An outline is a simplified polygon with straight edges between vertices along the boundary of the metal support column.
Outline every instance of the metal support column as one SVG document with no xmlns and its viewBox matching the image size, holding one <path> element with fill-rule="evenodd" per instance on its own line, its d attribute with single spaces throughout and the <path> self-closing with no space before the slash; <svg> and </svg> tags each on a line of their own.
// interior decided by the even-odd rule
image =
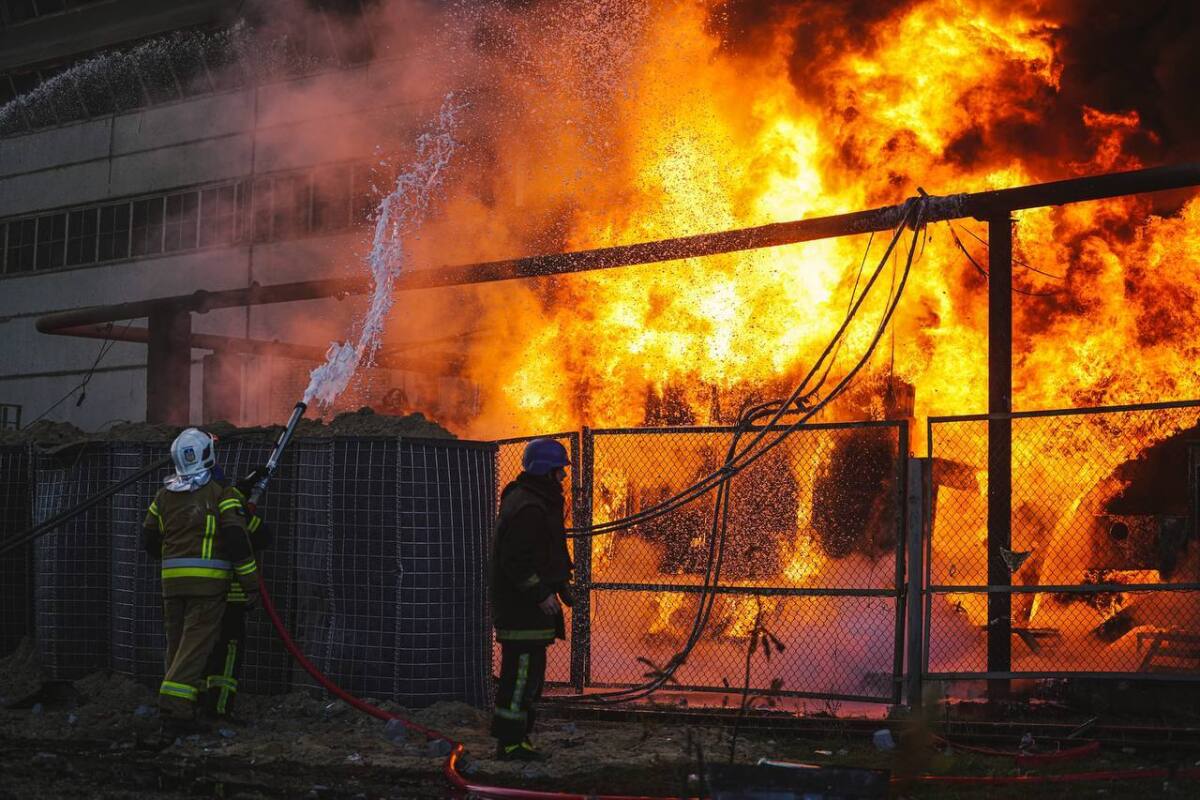
<svg viewBox="0 0 1200 800">
<path fill-rule="evenodd" d="M 1012 423 L 1009 417 L 988 420 L 988 464 L 987 581 L 992 590 L 988 595 L 987 671 L 993 673 L 1011 672 L 1011 593 L 994 590 L 1011 585 L 1011 573 L 1003 552 L 1011 549 L 1011 467 Z M 988 414 L 1006 415 L 1012 412 L 1012 213 L 1006 209 L 988 217 L 989 279 L 988 357 L 989 387 Z M 990 700 L 1005 699 L 1009 692 L 1009 682 L 1006 678 L 989 680 L 988 695 Z"/>
<path fill-rule="evenodd" d="M 927 481 L 931 480 L 931 458 L 908 458 L 905 501 L 907 537 L 905 607 L 907 622 L 905 649 L 907 656 L 907 671 L 905 677 L 905 693 L 908 705 L 914 708 L 921 706 L 924 665 L 923 643 L 924 599 L 924 561 L 926 526 L 925 502 Z"/>
<path fill-rule="evenodd" d="M 146 380 L 146 422 L 187 425 L 190 417 L 191 339 L 191 313 L 185 310 L 164 310 L 153 311 L 148 318 L 149 335 Z"/>
<path fill-rule="evenodd" d="M 582 692 L 591 681 L 590 601 L 591 573 L 591 540 L 587 536 L 573 539 L 573 558 L 575 566 L 574 583 L 575 587 L 574 604 L 572 608 L 570 681 L 576 691 Z M 572 523 L 574 527 L 583 529 L 590 528 L 593 522 L 593 439 L 591 429 L 584 427 L 580 439 L 580 454 L 575 460 L 573 482 L 577 488 L 573 506 Z"/>
<path fill-rule="evenodd" d="M 907 543 L 914 533 L 911 526 L 912 516 L 909 510 L 908 486 L 911 480 L 910 471 L 913 460 L 909 458 L 910 448 L 909 443 L 910 431 L 909 424 L 906 420 L 897 427 L 896 490 L 895 500 L 899 510 L 895 521 L 897 528 L 894 583 L 895 595 L 895 625 L 893 645 L 893 674 L 891 703 L 896 706 L 903 702 L 905 687 L 905 671 L 906 625 L 912 620 L 907 611 L 906 569 L 908 560 Z"/>
</svg>

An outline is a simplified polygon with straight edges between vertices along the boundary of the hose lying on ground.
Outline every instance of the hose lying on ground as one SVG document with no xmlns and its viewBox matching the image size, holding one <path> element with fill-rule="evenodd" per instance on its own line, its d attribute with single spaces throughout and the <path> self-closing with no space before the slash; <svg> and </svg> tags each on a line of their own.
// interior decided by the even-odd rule
<svg viewBox="0 0 1200 800">
<path fill-rule="evenodd" d="M 452 747 L 443 769 L 445 778 L 459 791 L 472 796 L 516 800 L 672 800 L 665 797 L 585 794 L 535 790 L 471 783 L 458 771 L 458 765 L 465 753 L 465 746 L 441 732 L 425 727 L 373 705 L 346 692 L 309 661 L 289 634 L 276 610 L 260 573 L 259 584 L 262 605 L 283 645 L 297 662 L 311 677 L 332 694 L 358 710 L 383 721 L 397 721 L 406 728 L 435 740 L 445 741 Z M 893 785 L 928 784 L 950 784 L 964 786 L 987 786 L 1011 784 L 1062 783 L 1164 779 L 1200 780 L 1200 769 L 1171 770 L 1163 768 L 1142 770 L 1123 770 L 1045 775 L 989 776 L 948 776 L 926 775 L 892 779 Z"/>
<path fill-rule="evenodd" d="M 445 778 L 458 790 L 477 796 L 491 798 L 519 798 L 523 800 L 617 800 L 669 800 L 665 798 L 636 796 L 577 794 L 483 785 L 470 783 L 458 770 L 458 764 L 465 752 L 465 746 L 441 732 L 417 724 L 371 704 L 350 694 L 333 682 L 311 663 L 296 644 L 285 627 L 275 608 L 260 572 L 259 584 L 262 606 L 284 646 L 301 667 L 315 680 L 333 695 L 360 711 L 381 720 L 399 722 L 406 728 L 432 739 L 446 741 L 452 748 L 444 767 Z"/>
</svg>

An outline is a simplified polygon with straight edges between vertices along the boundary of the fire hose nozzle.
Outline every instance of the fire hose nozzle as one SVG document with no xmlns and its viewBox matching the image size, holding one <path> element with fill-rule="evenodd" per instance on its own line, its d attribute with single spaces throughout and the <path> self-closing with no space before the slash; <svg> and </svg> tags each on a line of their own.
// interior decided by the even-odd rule
<svg viewBox="0 0 1200 800">
<path fill-rule="evenodd" d="M 253 506 L 257 506 L 272 476 L 278 465 L 282 452 L 290 441 L 297 425 L 307 409 L 307 404 L 303 401 L 299 401 L 295 406 L 289 421 L 280 435 L 265 466 L 263 474 L 255 485 L 247 502 Z"/>
</svg>

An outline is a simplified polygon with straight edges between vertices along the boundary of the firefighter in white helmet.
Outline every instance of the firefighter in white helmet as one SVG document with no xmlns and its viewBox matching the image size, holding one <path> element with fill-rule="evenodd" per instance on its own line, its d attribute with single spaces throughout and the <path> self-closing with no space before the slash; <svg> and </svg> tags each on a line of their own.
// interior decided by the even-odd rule
<svg viewBox="0 0 1200 800">
<path fill-rule="evenodd" d="M 143 547 L 151 557 L 162 559 L 163 619 L 167 642 L 164 677 L 158 697 L 165 733 L 181 733 L 198 729 L 197 707 L 206 688 L 206 664 L 218 638 L 231 580 L 235 580 L 252 604 L 258 599 L 257 568 L 247 534 L 242 495 L 219 479 L 214 437 L 194 427 L 182 431 L 170 447 L 175 472 L 167 477 L 150 506 L 143 527 Z"/>
</svg>

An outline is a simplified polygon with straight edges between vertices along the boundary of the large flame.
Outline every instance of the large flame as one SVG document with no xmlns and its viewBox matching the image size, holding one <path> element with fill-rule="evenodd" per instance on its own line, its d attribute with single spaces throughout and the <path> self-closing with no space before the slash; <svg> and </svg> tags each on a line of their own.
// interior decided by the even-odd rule
<svg viewBox="0 0 1200 800">
<path fill-rule="evenodd" d="M 489 121 L 486 168 L 448 196 L 444 223 L 428 226 L 426 261 L 459 262 L 610 245 L 792 220 L 897 202 L 923 188 L 934 194 L 983 190 L 1143 166 L 1138 153 L 1157 138 L 1134 108 L 1064 104 L 1066 30 L 1043 4 L 940 0 L 881 4 L 863 24 L 851 27 L 835 3 L 796 4 L 735 47 L 715 22 L 729 3 L 563 3 L 536 24 L 514 12 L 490 22 L 509 36 L 487 75 L 501 101 L 476 108 Z M 774 396 L 795 383 L 826 344 L 884 245 L 880 238 L 854 237 L 708 258 L 448 292 L 441 308 L 469 314 L 484 333 L 467 342 L 464 376 L 480 387 L 477 408 L 441 409 L 468 435 L 485 437 L 645 423 L 726 423 L 746 398 Z M 1014 293 L 1014 406 L 1018 409 L 1123 403 L 1199 396 L 1200 199 L 1174 196 L 1158 205 L 1138 196 L 1016 214 Z M 869 376 L 892 376 L 917 388 L 913 418 L 987 410 L 987 229 L 974 219 L 930 227 L 888 338 L 866 369 Z M 1095 432 L 1083 421 L 1078 432 L 1037 454 L 1036 475 L 1063 476 L 1036 498 L 1014 498 L 1030 507 L 1018 544 L 1039 553 L 1014 579 L 1034 582 L 1048 557 L 1077 566 L 1068 524 L 1120 490 L 1115 484 L 1096 494 L 1107 475 L 1088 460 Z M 794 586 L 816 585 L 828 560 L 811 537 L 810 519 L 799 519 L 778 578 Z M 901 266 L 895 263 L 848 333 L 832 372 L 839 377 L 864 350 Z M 768 617 L 777 605 L 725 598 L 716 612 L 730 634 L 745 635 L 760 607 Z M 631 509 L 624 483 L 597 477 L 597 519 L 612 519 Z M 679 632 L 683 595 L 663 595 L 646 619 L 652 633 Z M 1106 442 L 1110 464 L 1177 430 L 1177 422 L 1143 428 L 1140 441 Z M 986 597 L 951 595 L 950 604 L 976 627 L 986 624 Z M 396 335 L 416 339 L 421 313 L 396 321 Z M 986 498 L 986 474 L 966 493 L 977 506 Z M 610 541 L 596 543 L 598 570 L 616 551 Z M 1038 594 L 1021 611 L 1029 624 L 1045 604 Z M 976 568 L 959 573 L 957 583 L 978 582 L 987 577 Z M 916 425 L 912 449 L 922 451 L 922 425 Z"/>
<path fill-rule="evenodd" d="M 452 232 L 428 237 L 440 260 L 506 256 L 539 249 L 578 249 L 789 220 L 899 201 L 922 186 L 933 193 L 980 190 L 1141 165 L 1124 144 L 1146 133 L 1135 111 L 1074 110 L 1081 136 L 1068 163 L 1038 158 L 1036 148 L 996 148 L 1000 128 L 1036 138 L 1048 122 L 1039 116 L 1060 89 L 1054 20 L 992 3 L 915 2 L 875 22 L 860 41 L 818 64 L 820 94 L 806 94 L 787 39 L 775 35 L 751 53 L 729 53 L 711 26 L 711 10 L 701 3 L 667 4 L 624 24 L 541 33 L 566 37 L 504 86 L 505 95 L 528 104 L 528 113 L 503 112 L 487 209 L 472 194 L 449 199 L 446 232 L 477 222 L 482 236 L 467 242 Z M 472 292 L 489 335 L 472 345 L 466 375 L 482 387 L 481 408 L 466 424 L 467 433 L 478 436 L 643 423 L 645 394 L 678 390 L 697 423 L 714 421 L 714 393 L 726 398 L 725 414 L 745 395 L 789 385 L 819 352 L 844 315 L 867 238 L 844 239 L 558 279 L 553 286 L 505 284 Z M 1149 218 L 1145 197 L 1020 212 L 1017 223 L 1015 406 L 1041 407 L 1196 395 L 1200 380 L 1190 367 L 1197 310 L 1200 239 L 1194 233 L 1200 207 L 1192 200 L 1173 216 Z M 986 281 L 961 254 L 945 224 L 932 228 L 889 340 L 870 369 L 893 372 L 917 387 L 916 415 L 979 412 L 986 404 Z M 861 352 L 883 306 L 870 302 L 850 335 L 835 373 Z M 600 77 L 595 54 L 570 50 L 585 38 L 625 43 Z M 969 219 L 957 224 L 959 239 L 986 265 L 986 227 Z"/>
</svg>

